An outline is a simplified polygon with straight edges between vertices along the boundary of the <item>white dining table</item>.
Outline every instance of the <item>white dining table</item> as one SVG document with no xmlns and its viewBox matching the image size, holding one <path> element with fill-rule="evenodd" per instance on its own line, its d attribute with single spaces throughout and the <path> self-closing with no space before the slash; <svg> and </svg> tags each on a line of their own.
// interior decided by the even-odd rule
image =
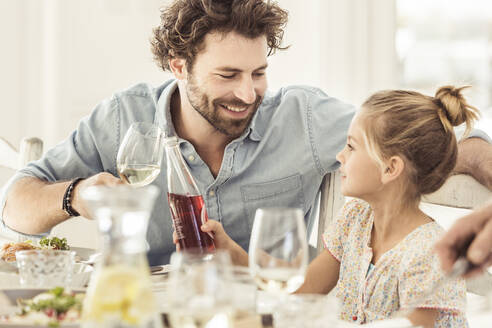
<svg viewBox="0 0 492 328">
<path fill-rule="evenodd" d="M 492 322 L 492 294 L 490 299 L 486 297 L 470 294 L 468 296 L 468 303 L 467 317 L 470 328 L 477 328 L 490 327 Z M 163 313 L 167 312 L 166 306 L 167 302 L 167 274 L 151 275 L 153 291 L 159 311 Z M 0 272 L 0 289 L 12 289 L 23 288 L 20 284 L 18 274 L 14 272 Z M 376 322 L 363 326 L 369 328 L 384 328 L 388 327 L 397 328 L 412 327 L 407 321 L 399 319 L 397 320 L 388 320 Z M 236 328 L 253 328 L 270 327 L 268 326 L 262 326 L 257 318 L 245 318 L 242 324 L 239 323 Z M 258 292 L 258 313 L 265 313 L 269 311 L 261 308 L 265 302 L 264 298 L 265 294 L 262 292 Z M 359 327 L 351 322 L 339 321 L 337 327 L 344 328 Z M 8 303 L 6 299 L 2 299 L 0 294 L 0 309 L 7 310 Z"/>
</svg>

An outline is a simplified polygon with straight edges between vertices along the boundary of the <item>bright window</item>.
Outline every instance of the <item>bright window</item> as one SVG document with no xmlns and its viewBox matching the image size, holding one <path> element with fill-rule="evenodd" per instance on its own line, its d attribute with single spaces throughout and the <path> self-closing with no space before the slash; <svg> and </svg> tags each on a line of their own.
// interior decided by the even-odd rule
<svg viewBox="0 0 492 328">
<path fill-rule="evenodd" d="M 399 62 L 400 78 L 400 87 L 420 90 L 428 94 L 433 94 L 439 86 L 444 84 L 465 85 L 472 85 L 471 89 L 466 93 L 470 103 L 479 108 L 483 114 L 483 119 L 478 126 L 492 135 L 492 1 L 486 0 L 463 1 L 459 0 L 436 0 L 432 1 L 424 0 L 397 0 L 397 17 L 396 48 Z"/>
</svg>

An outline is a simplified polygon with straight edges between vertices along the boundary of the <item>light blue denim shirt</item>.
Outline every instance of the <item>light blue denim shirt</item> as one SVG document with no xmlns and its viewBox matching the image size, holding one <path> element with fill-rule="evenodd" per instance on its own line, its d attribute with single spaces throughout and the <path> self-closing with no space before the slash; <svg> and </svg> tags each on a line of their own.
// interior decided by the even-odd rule
<svg viewBox="0 0 492 328">
<path fill-rule="evenodd" d="M 251 229 L 256 209 L 260 207 L 284 206 L 301 208 L 307 222 L 313 217 L 315 201 L 323 176 L 339 167 L 335 157 L 345 144 L 347 130 L 355 111 L 354 107 L 328 96 L 318 89 L 304 86 L 294 86 L 281 89 L 274 94 L 267 94 L 261 104 L 250 125 L 241 136 L 226 146 L 221 167 L 216 179 L 189 141 L 180 139 L 180 149 L 203 195 L 209 217 L 222 223 L 226 231 L 239 245 L 248 250 Z M 92 113 L 81 121 L 77 129 L 64 141 L 50 150 L 39 160 L 30 164 L 15 175 L 7 186 L 0 205 L 3 213 L 6 196 L 11 185 L 21 177 L 34 176 L 51 182 L 89 176 L 105 171 L 117 176 L 116 159 L 118 148 L 125 133 L 133 122 L 157 122 L 168 135 L 175 135 L 170 116 L 170 99 L 177 86 L 176 80 L 170 80 L 155 89 L 145 84 L 139 84 L 100 103 Z M 167 198 L 167 177 L 164 157 L 161 173 L 153 183 L 160 188 L 161 194 L 157 200 L 151 216 L 147 237 L 151 249 L 148 254 L 150 265 L 168 263 L 170 254 L 176 249 L 172 239 L 172 223 Z M 9 230 L 2 222 L 3 231 Z"/>
<path fill-rule="evenodd" d="M 180 139 L 180 149 L 204 197 L 209 217 L 222 223 L 227 233 L 247 251 L 256 208 L 271 206 L 301 207 L 307 221 L 310 216 L 323 176 L 339 166 L 334 156 L 344 147 L 347 129 L 354 114 L 354 107 L 327 96 L 318 89 L 299 85 L 282 89 L 274 94 L 267 94 L 249 126 L 241 136 L 226 146 L 221 168 L 215 179 L 190 142 Z M 154 89 L 145 84 L 139 84 L 100 103 L 92 113 L 81 121 L 78 127 L 67 139 L 50 150 L 39 160 L 30 164 L 15 175 L 10 184 L 21 177 L 33 176 L 52 182 L 90 176 L 105 171 L 117 176 L 116 157 L 121 140 L 131 123 L 138 121 L 158 123 L 168 135 L 174 134 L 170 113 L 170 98 L 177 86 L 176 80 L 171 80 Z M 150 264 L 167 263 L 170 255 L 175 249 L 172 239 L 172 223 L 167 198 L 167 184 L 165 158 L 161 172 L 154 184 L 162 191 L 151 216 L 147 237 L 150 247 L 149 258 Z M 1 205 L 3 210 L 5 196 Z"/>
</svg>

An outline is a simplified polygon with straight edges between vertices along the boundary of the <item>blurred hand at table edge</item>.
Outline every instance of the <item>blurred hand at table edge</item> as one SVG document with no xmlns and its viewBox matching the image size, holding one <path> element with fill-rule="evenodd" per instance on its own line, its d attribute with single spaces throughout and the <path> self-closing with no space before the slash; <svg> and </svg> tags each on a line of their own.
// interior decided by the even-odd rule
<svg viewBox="0 0 492 328">
<path fill-rule="evenodd" d="M 229 252 L 233 265 L 244 266 L 248 266 L 248 255 L 246 251 L 239 246 L 225 231 L 221 223 L 217 221 L 210 219 L 200 227 L 202 231 L 208 233 L 212 233 L 214 236 L 214 242 L 216 249 L 225 250 Z M 176 231 L 173 231 L 173 241 L 176 246 L 176 250 L 180 252 L 180 248 Z"/>
<path fill-rule="evenodd" d="M 102 172 L 85 179 L 81 180 L 74 188 L 72 202 L 72 206 L 81 216 L 89 219 L 93 219 L 88 211 L 85 206 L 84 202 L 80 196 L 80 191 L 88 187 L 93 186 L 115 186 L 120 185 L 125 183 L 120 179 L 107 172 Z"/>
<path fill-rule="evenodd" d="M 483 272 L 486 268 L 492 264 L 492 200 L 484 206 L 459 219 L 454 224 L 435 246 L 435 249 L 440 258 L 443 270 L 449 272 L 462 251 L 463 247 L 467 245 L 471 239 L 473 239 L 466 253 L 467 259 L 478 267 L 467 273 L 464 277 L 471 277 Z"/>
</svg>

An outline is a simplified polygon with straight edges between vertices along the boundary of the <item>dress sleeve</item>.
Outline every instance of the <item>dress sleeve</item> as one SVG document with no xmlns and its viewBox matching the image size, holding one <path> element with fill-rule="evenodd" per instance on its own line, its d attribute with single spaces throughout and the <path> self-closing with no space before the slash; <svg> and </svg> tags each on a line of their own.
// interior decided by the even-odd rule
<svg viewBox="0 0 492 328">
<path fill-rule="evenodd" d="M 324 248 L 329 251 L 336 260 L 340 262 L 344 252 L 344 246 L 349 235 L 357 208 L 361 204 L 356 200 L 351 200 L 346 203 L 326 229 L 323 235 Z"/>
<path fill-rule="evenodd" d="M 465 311 L 466 299 L 466 288 L 465 281 L 461 278 L 445 281 L 446 277 L 441 269 L 439 260 L 434 252 L 429 248 L 418 250 L 417 247 L 413 251 L 418 254 L 402 265 L 399 278 L 399 290 L 400 308 L 405 309 L 409 309 L 414 307 L 421 308 L 437 309 L 441 312 L 462 313 Z M 438 283 L 442 284 L 434 291 L 432 291 Z M 427 297 L 424 295 L 431 292 Z"/>
</svg>

